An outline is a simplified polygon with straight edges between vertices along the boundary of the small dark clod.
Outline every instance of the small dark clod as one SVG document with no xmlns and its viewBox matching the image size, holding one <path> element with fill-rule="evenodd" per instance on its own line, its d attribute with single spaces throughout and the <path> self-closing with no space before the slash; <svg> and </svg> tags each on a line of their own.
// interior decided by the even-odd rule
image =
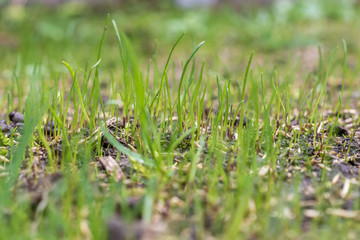
<svg viewBox="0 0 360 240">
<path fill-rule="evenodd" d="M 234 126 L 237 127 L 239 126 L 240 120 L 241 119 L 237 118 L 236 119 L 234 122 Z M 246 119 L 244 116 L 242 123 L 243 126 L 246 126 Z"/>
<path fill-rule="evenodd" d="M 107 221 L 107 238 L 108 240 L 129 239 L 143 239 L 144 229 L 144 227 L 141 221 L 136 221 L 133 223 L 128 223 L 123 220 L 120 216 L 116 216 Z"/>
<path fill-rule="evenodd" d="M 341 126 L 337 125 L 335 125 L 333 129 L 333 134 L 339 137 L 345 136 L 349 136 L 349 133 L 347 129 Z"/>
<path fill-rule="evenodd" d="M 126 231 L 127 233 L 126 225 L 121 219 L 117 218 L 113 218 L 109 220 L 107 224 L 107 232 L 108 230 L 107 239 L 109 240 L 122 239 L 126 239 Z"/>
<path fill-rule="evenodd" d="M 10 112 L 9 117 L 10 121 L 11 121 L 15 123 L 24 123 L 24 115 L 18 112 L 14 111 L 12 112 Z"/>
<path fill-rule="evenodd" d="M 58 131 L 58 130 L 55 126 L 55 122 L 47 122 L 44 127 L 44 133 L 49 136 L 53 136 L 56 134 L 54 133 Z"/>
<path fill-rule="evenodd" d="M 7 125 L 5 120 L 1 120 L 0 122 L 0 126 L 3 133 L 6 133 L 10 131 L 10 126 Z"/>
<path fill-rule="evenodd" d="M 24 128 L 24 123 L 20 122 L 17 122 L 15 125 L 15 126 L 18 131 L 22 131 Z"/>
</svg>

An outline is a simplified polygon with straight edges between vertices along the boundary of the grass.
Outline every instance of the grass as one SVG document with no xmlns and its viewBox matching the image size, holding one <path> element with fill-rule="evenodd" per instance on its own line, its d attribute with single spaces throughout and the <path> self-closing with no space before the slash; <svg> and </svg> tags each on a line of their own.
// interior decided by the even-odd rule
<svg viewBox="0 0 360 240">
<path fill-rule="evenodd" d="M 0 77 L 2 81 L 0 106 L 9 125 L 8 113 L 14 110 L 25 113 L 23 130 L 19 125 L 6 137 L 3 133 L 0 163 L 0 226 L 0 236 L 24 239 L 104 239 L 132 239 L 139 235 L 151 239 L 213 238 L 218 239 L 303 239 L 336 238 L 357 239 L 360 214 L 358 193 L 359 177 L 359 100 L 357 79 L 359 50 L 355 28 L 358 24 L 358 7 L 347 1 L 304 1 L 280 7 L 276 4 L 267 8 L 250 9 L 240 14 L 228 9 L 196 11 L 150 11 L 142 18 L 143 10 L 94 15 L 87 11 L 63 8 L 52 14 L 41 8 L 14 9 L 13 5 L 3 10 L 0 40 L 1 63 L 3 67 Z M 48 123 L 55 124 L 51 131 L 45 131 Z M 319 11 L 314 16 L 309 9 Z"/>
</svg>

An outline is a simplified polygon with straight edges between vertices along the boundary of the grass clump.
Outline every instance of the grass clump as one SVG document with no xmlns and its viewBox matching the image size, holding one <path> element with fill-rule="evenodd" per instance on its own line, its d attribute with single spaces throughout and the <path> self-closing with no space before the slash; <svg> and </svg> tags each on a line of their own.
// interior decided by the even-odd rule
<svg viewBox="0 0 360 240">
<path fill-rule="evenodd" d="M 0 170 L 0 225 L 0 235 L 43 239 L 51 237 L 59 238 L 102 239 L 106 236 L 110 239 L 154 238 L 175 239 L 180 238 L 257 239 L 281 237 L 286 239 L 339 237 L 346 233 L 350 239 L 358 233 L 359 207 L 357 196 L 359 154 L 358 113 L 356 106 L 351 108 L 352 88 L 358 87 L 353 79 L 357 70 L 349 67 L 348 45 L 343 41 L 343 51 L 315 48 L 317 59 L 308 70 L 292 64 L 293 56 L 269 66 L 279 56 L 287 56 L 279 48 L 287 48 L 277 37 L 255 36 L 255 40 L 263 39 L 280 47 L 267 49 L 271 54 L 267 59 L 258 52 L 240 53 L 236 63 L 227 61 L 216 67 L 223 60 L 211 58 L 215 43 L 209 37 L 197 44 L 198 36 L 179 34 L 172 39 L 172 45 L 160 41 L 148 63 L 144 62 L 137 43 L 118 28 L 117 14 L 113 19 L 107 17 L 102 35 L 94 46 L 95 57 L 92 63 L 80 68 L 72 56 L 78 53 L 69 47 L 70 54 L 54 65 L 43 62 L 33 65 L 34 59 L 26 59 L 27 51 L 23 52 L 23 63 L 16 66 L 12 75 L 17 80 L 6 88 L 8 110 L 24 111 L 24 126 L 16 140 L 1 134 L 7 147 L 6 164 L 2 164 Z M 272 16 L 274 8 L 253 13 L 258 21 L 262 11 L 267 16 Z M 29 87 L 26 96 L 18 96 L 21 83 Z M 237 15 L 230 15 L 224 10 L 225 21 L 235 22 Z M 292 24 L 299 29 L 308 19 L 293 20 Z M 247 25 L 244 30 L 244 35 L 252 33 Z M 267 44 L 261 44 L 261 51 L 267 48 Z M 268 22 L 276 25 L 281 19 Z M 223 48 L 233 48 L 231 42 Z M 244 45 L 245 40 L 234 36 Z"/>
</svg>

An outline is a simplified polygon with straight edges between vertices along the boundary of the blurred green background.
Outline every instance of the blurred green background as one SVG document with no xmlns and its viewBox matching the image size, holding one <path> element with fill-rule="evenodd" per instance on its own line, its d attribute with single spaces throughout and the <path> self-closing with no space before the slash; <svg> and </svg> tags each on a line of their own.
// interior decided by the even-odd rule
<svg viewBox="0 0 360 240">
<path fill-rule="evenodd" d="M 217 57 L 223 60 L 238 61 L 236 55 L 248 56 L 247 51 L 254 50 L 262 54 L 273 53 L 319 45 L 326 47 L 332 47 L 340 43 L 343 38 L 347 40 L 351 52 L 358 51 L 356 35 L 359 23 L 357 2 L 349 0 L 329 1 L 309 0 L 297 1 L 285 0 L 268 3 L 270 1 L 222 1 L 209 7 L 199 6 L 195 8 L 182 8 L 170 1 L 44 1 L 22 1 L 3 1 L 1 9 L 0 42 L 0 53 L 3 59 L 12 66 L 16 60 L 15 55 L 20 54 L 24 59 L 38 57 L 44 61 L 55 61 L 64 59 L 81 64 L 92 59 L 97 49 L 93 47 L 98 44 L 107 13 L 118 22 L 120 29 L 126 33 L 136 47 L 139 54 L 148 57 L 154 54 L 156 46 L 159 46 L 160 56 L 167 53 L 171 44 L 182 32 L 187 32 L 190 44 L 206 40 L 206 55 L 210 61 L 216 61 Z M 114 34 L 110 33 L 107 39 L 106 47 L 111 49 L 115 45 Z M 111 62 L 111 55 L 106 57 Z"/>
<path fill-rule="evenodd" d="M 194 6 L 189 6 L 179 1 L 129 1 L 45 1 L 37 1 L 14 0 L 10 1 L 2 1 L 0 11 L 0 78 L 4 86 L 11 81 L 15 71 L 27 73 L 16 68 L 26 69 L 29 64 L 41 63 L 44 70 L 53 73 L 66 73 L 60 61 L 64 60 L 80 68 L 96 63 L 97 51 L 107 14 L 116 21 L 120 29 L 128 36 L 134 47 L 144 73 L 150 63 L 156 61 L 161 69 L 174 41 L 183 33 L 188 33 L 174 53 L 174 64 L 180 64 L 188 55 L 193 47 L 202 41 L 207 41 L 196 57 L 205 62 L 212 76 L 218 75 L 221 79 L 234 79 L 242 75 L 250 52 L 255 51 L 254 64 L 266 73 L 278 68 L 284 77 L 289 73 L 300 82 L 310 73 L 316 70 L 318 61 L 318 46 L 326 58 L 332 49 L 342 45 L 343 38 L 347 42 L 349 63 L 353 70 L 349 77 L 352 83 L 357 81 L 359 52 L 358 33 L 360 23 L 358 2 L 351 0 L 289 0 L 267 1 L 263 0 L 253 1 L 238 0 L 228 1 L 200 1 Z M 106 75 L 119 64 L 119 55 L 115 34 L 111 25 L 105 39 L 101 65 Z M 6 94 L 2 94 L 2 99 L 6 98 Z M 338 51 L 339 57 L 343 53 Z"/>
</svg>

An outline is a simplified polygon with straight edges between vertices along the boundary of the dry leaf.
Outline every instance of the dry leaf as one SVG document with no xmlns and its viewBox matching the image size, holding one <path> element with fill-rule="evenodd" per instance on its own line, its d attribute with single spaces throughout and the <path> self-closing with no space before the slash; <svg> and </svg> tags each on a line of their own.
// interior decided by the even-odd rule
<svg viewBox="0 0 360 240">
<path fill-rule="evenodd" d="M 99 159 L 102 165 L 104 166 L 108 173 L 112 175 L 117 182 L 121 180 L 124 176 L 124 174 L 123 172 L 116 161 L 115 161 L 113 157 L 109 156 L 104 156 L 106 157 L 100 157 Z"/>
<path fill-rule="evenodd" d="M 5 157 L 0 155 L 0 161 L 5 162 L 6 163 L 10 161 Z"/>
<path fill-rule="evenodd" d="M 320 216 L 320 212 L 318 210 L 312 209 L 307 209 L 305 210 L 304 211 L 304 215 L 309 218 L 316 218 Z"/>
<path fill-rule="evenodd" d="M 270 168 L 269 165 L 265 165 L 267 166 L 263 166 L 259 169 L 258 174 L 260 176 L 265 176 L 268 172 Z"/>
<path fill-rule="evenodd" d="M 80 231 L 83 237 L 83 239 L 92 239 L 92 234 L 89 226 L 87 221 L 84 219 L 80 221 Z"/>
<path fill-rule="evenodd" d="M 360 216 L 360 212 L 358 211 L 347 210 L 341 209 L 327 209 L 326 212 L 327 214 L 336 216 L 346 218 L 359 218 Z"/>
<path fill-rule="evenodd" d="M 346 197 L 350 189 L 350 187 L 351 183 L 349 179 L 346 179 L 340 194 L 341 197 L 344 198 Z"/>
<path fill-rule="evenodd" d="M 335 185 L 338 181 L 340 177 L 340 173 L 339 173 L 335 175 L 332 180 L 332 184 Z"/>
</svg>

